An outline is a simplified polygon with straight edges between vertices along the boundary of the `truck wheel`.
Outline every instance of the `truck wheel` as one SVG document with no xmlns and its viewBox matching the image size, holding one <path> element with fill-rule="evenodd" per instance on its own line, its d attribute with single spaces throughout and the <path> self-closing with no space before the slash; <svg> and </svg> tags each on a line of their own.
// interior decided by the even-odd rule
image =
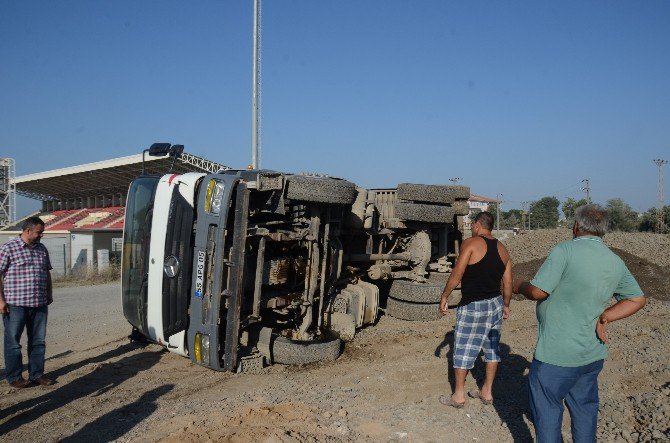
<svg viewBox="0 0 670 443">
<path fill-rule="evenodd" d="M 420 283 L 407 280 L 398 280 L 393 281 L 389 290 L 389 296 L 395 299 L 415 303 L 439 303 L 445 284 L 438 283 L 429 281 L 424 283 Z"/>
<path fill-rule="evenodd" d="M 397 188 L 397 196 L 399 199 L 418 202 L 446 204 L 450 204 L 458 200 L 467 200 L 470 196 L 470 188 L 467 186 L 456 186 L 415 184 L 405 183 L 400 183 Z"/>
<path fill-rule="evenodd" d="M 322 361 L 332 361 L 337 359 L 341 353 L 342 347 L 342 341 L 338 338 L 332 338 L 319 341 L 295 341 L 282 336 L 275 336 L 272 346 L 272 362 L 277 363 L 291 365 L 304 364 Z"/>
<path fill-rule="evenodd" d="M 414 303 L 398 300 L 388 296 L 386 311 L 388 315 L 400 319 L 411 321 L 431 321 L 441 319 L 442 315 L 439 311 L 439 303 Z"/>
<path fill-rule="evenodd" d="M 396 202 L 394 206 L 395 210 L 395 217 L 403 220 L 433 223 L 441 223 L 450 224 L 454 223 L 454 217 L 458 215 L 465 215 L 469 212 L 466 210 L 467 206 L 467 202 L 456 202 L 459 203 L 465 203 L 452 206 L 445 206 L 414 203 L 400 202 Z"/>
<path fill-rule="evenodd" d="M 286 198 L 293 200 L 322 203 L 350 205 L 355 201 L 357 193 L 355 184 L 345 180 L 322 177 L 315 177 L 295 175 L 287 177 Z"/>
<path fill-rule="evenodd" d="M 443 289 L 451 274 L 449 271 L 449 273 L 431 272 L 428 276 L 428 280 L 429 282 L 442 284 Z"/>
</svg>

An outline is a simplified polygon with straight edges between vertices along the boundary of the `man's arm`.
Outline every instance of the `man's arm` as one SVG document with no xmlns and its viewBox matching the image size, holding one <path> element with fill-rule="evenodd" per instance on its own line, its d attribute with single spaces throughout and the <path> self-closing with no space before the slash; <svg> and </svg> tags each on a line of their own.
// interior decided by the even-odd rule
<svg viewBox="0 0 670 443">
<path fill-rule="evenodd" d="M 51 271 L 47 271 L 47 304 L 50 305 L 53 301 L 53 291 L 52 280 L 50 272 Z"/>
<path fill-rule="evenodd" d="M 9 310 L 8 306 L 5 301 L 4 296 L 4 290 L 3 285 L 4 273 L 0 273 L 0 314 L 4 314 L 9 312 Z"/>
<path fill-rule="evenodd" d="M 442 293 L 440 303 L 439 309 L 442 314 L 446 315 L 448 311 L 448 299 L 454 289 L 459 285 L 470 258 L 473 251 L 471 239 L 467 239 L 463 244 L 459 256 Z"/>
<path fill-rule="evenodd" d="M 504 304 L 503 311 L 503 318 L 506 319 L 509 317 L 510 309 L 509 311 L 511 299 L 513 286 L 512 279 L 512 262 L 510 258 L 507 262 L 502 281 L 503 291 L 503 300 Z"/>
<path fill-rule="evenodd" d="M 529 299 L 539 301 L 547 298 L 550 295 L 532 284 L 528 281 L 520 280 L 521 279 L 514 281 L 513 288 L 513 292 L 516 294 L 520 294 Z"/>
<path fill-rule="evenodd" d="M 600 340 L 605 343 L 609 342 L 606 331 L 608 323 L 628 317 L 636 313 L 646 305 L 646 297 L 642 296 L 633 298 L 623 299 L 606 309 L 600 316 L 599 320 L 596 325 L 596 332 Z"/>
</svg>

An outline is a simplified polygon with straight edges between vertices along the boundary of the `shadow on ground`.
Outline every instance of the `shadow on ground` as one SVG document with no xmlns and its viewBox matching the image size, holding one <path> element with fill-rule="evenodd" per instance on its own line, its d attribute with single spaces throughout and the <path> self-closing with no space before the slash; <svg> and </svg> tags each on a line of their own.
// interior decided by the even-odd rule
<svg viewBox="0 0 670 443">
<path fill-rule="evenodd" d="M 68 365 L 46 374 L 55 378 L 92 363 L 102 363 L 92 371 L 56 389 L 46 391 L 41 395 L 24 401 L 0 411 L 0 420 L 11 417 L 0 425 L 0 435 L 13 431 L 23 425 L 37 420 L 41 417 L 80 399 L 90 396 L 100 396 L 141 372 L 150 368 L 159 361 L 162 351 L 144 352 L 126 356 L 113 363 L 108 361 L 138 348 L 136 344 L 127 344 L 95 357 Z M 109 439 L 117 438 L 126 433 L 155 409 L 155 400 L 172 389 L 173 385 L 165 385 L 145 393 L 135 402 L 106 414 L 85 426 L 75 434 L 83 440 L 108 440 L 108 435 L 113 435 Z M 107 430 L 100 426 L 108 426 Z"/>
<path fill-rule="evenodd" d="M 529 428 L 523 417 L 528 415 L 528 395 L 526 370 L 531 366 L 528 360 L 522 356 L 510 353 L 510 347 L 502 342 L 500 344 L 501 358 L 493 388 L 494 401 L 493 406 L 501 420 L 508 428 L 515 442 L 532 442 L 533 438 Z M 448 377 L 452 392 L 455 387 L 455 378 L 453 366 L 454 331 L 449 331 L 435 351 L 435 356 L 440 357 L 447 349 L 448 371 Z M 478 387 L 482 384 L 485 374 L 485 363 L 478 357 L 474 367 L 470 372 L 477 382 Z M 477 401 L 472 399 L 468 401 Z"/>
</svg>

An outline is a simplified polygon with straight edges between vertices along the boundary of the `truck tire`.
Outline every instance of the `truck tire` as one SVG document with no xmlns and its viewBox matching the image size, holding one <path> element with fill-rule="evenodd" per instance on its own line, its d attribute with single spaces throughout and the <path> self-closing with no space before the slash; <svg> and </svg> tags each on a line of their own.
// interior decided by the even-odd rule
<svg viewBox="0 0 670 443">
<path fill-rule="evenodd" d="M 355 201 L 357 193 L 356 187 L 354 183 L 345 180 L 323 177 L 316 177 L 295 175 L 287 177 L 286 198 L 293 200 L 320 203 L 350 205 Z"/>
<path fill-rule="evenodd" d="M 429 281 L 424 283 L 420 283 L 407 280 L 402 280 L 398 279 L 393 281 L 389 290 L 389 296 L 397 300 L 405 301 L 415 303 L 439 303 L 445 283 L 438 283 Z"/>
<path fill-rule="evenodd" d="M 276 335 L 273 341 L 272 348 L 272 362 L 277 363 L 291 365 L 306 364 L 321 361 L 333 361 L 337 359 L 341 353 L 342 349 L 342 341 L 338 338 L 333 338 L 317 341 L 295 341 L 282 336 Z"/>
<path fill-rule="evenodd" d="M 439 310 L 439 303 L 413 303 L 395 299 L 391 297 L 388 297 L 386 311 L 388 315 L 399 319 L 411 321 L 433 321 L 443 318 Z"/>
<path fill-rule="evenodd" d="M 450 224 L 454 223 L 454 217 L 458 215 L 467 215 L 463 213 L 465 209 L 462 204 L 454 207 L 448 206 L 434 205 L 403 202 L 396 202 L 394 206 L 395 210 L 395 217 L 402 220 L 423 222 L 432 223 L 441 223 Z"/>
<path fill-rule="evenodd" d="M 458 200 L 467 200 L 470 196 L 470 188 L 467 186 L 460 186 L 454 185 L 450 186 L 444 185 L 430 185 L 420 184 L 400 183 L 397 188 L 397 198 L 404 200 L 427 203 L 450 204 Z"/>
<path fill-rule="evenodd" d="M 447 273 L 431 272 L 428 276 L 428 281 L 432 282 L 433 283 L 439 283 L 444 287 L 449 278 L 451 274 L 452 273 Z"/>
</svg>

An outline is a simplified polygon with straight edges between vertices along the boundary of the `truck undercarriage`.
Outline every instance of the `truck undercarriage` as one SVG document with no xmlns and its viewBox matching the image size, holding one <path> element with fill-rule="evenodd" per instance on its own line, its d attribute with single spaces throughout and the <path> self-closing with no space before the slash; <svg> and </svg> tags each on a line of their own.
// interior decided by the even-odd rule
<svg viewBox="0 0 670 443">
<path fill-rule="evenodd" d="M 267 363 L 299 364 L 338 358 L 343 342 L 352 340 L 357 329 L 376 323 L 383 305 L 387 314 L 407 320 L 430 320 L 439 318 L 437 303 L 457 254 L 462 235 L 459 219 L 468 212 L 469 187 L 459 186 L 401 184 L 395 189 L 364 189 L 342 179 L 253 170 L 154 178 L 154 193 L 143 205 L 127 207 L 124 247 L 136 253 L 124 255 L 124 313 L 131 324 L 144 335 L 171 350 L 189 356 L 194 362 L 218 370 L 253 370 Z M 150 179 L 140 178 L 130 186 L 129 204 L 137 181 L 145 187 Z"/>
</svg>

